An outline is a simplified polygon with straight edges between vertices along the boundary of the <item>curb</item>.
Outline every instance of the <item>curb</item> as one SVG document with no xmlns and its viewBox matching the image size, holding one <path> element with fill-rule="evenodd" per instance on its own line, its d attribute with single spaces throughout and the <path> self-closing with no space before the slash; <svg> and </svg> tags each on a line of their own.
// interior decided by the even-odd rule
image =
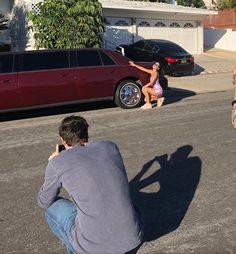
<svg viewBox="0 0 236 254">
<path fill-rule="evenodd" d="M 193 75 L 200 75 L 213 74 L 224 73 L 228 73 L 232 72 L 232 69 L 227 69 L 229 70 L 209 70 L 203 71 L 199 73 L 194 73 L 193 71 Z"/>
</svg>

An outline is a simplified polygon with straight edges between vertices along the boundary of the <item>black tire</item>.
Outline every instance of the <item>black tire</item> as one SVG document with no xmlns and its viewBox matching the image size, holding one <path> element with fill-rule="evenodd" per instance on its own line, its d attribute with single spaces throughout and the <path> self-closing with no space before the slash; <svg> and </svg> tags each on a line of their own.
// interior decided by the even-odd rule
<svg viewBox="0 0 236 254">
<path fill-rule="evenodd" d="M 135 108 L 141 106 L 142 103 L 144 98 L 141 90 L 142 88 L 142 86 L 133 80 L 124 80 L 118 85 L 116 90 L 115 93 L 115 101 L 116 105 L 122 108 L 127 109 Z"/>
</svg>

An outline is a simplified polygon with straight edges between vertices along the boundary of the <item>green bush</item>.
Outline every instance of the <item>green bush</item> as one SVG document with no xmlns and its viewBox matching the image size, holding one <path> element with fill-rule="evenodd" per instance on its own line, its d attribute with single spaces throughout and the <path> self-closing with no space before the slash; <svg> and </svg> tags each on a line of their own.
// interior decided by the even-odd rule
<svg viewBox="0 0 236 254">
<path fill-rule="evenodd" d="M 222 0 L 218 1 L 218 2 L 216 6 L 219 10 L 234 8 L 236 8 L 236 0 Z"/>
<path fill-rule="evenodd" d="M 29 20 L 33 23 L 29 28 L 34 32 L 34 36 L 37 48 L 55 49 L 66 48 L 98 47 L 101 45 L 101 35 L 104 31 L 102 15 L 102 7 L 98 0 L 45 0 L 39 3 L 35 6 L 39 9 L 39 13 L 33 10 L 28 13 Z"/>
</svg>

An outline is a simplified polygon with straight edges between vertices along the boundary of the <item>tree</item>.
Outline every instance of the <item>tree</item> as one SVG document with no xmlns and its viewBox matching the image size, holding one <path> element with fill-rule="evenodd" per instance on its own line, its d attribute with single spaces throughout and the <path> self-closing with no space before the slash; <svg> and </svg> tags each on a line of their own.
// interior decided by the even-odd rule
<svg viewBox="0 0 236 254">
<path fill-rule="evenodd" d="M 36 4 L 35 12 L 34 9 L 28 13 L 29 20 L 32 21 L 32 25 L 28 28 L 34 32 L 34 36 L 37 48 L 55 49 L 66 48 L 98 47 L 101 45 L 101 35 L 104 31 L 104 28 L 102 14 L 102 7 L 98 0 L 45 0 Z"/>
<path fill-rule="evenodd" d="M 221 0 L 217 2 L 216 7 L 220 10 L 232 8 L 236 8 L 236 0 Z"/>
<path fill-rule="evenodd" d="M 205 4 L 203 0 L 177 0 L 178 5 L 189 6 L 189 7 L 193 6 L 191 7 L 202 8 L 206 8 Z"/>
<path fill-rule="evenodd" d="M 6 19 L 4 15 L 0 13 L 0 31 L 3 30 L 9 29 L 8 28 L 8 24 L 7 26 L 8 19 Z"/>
</svg>

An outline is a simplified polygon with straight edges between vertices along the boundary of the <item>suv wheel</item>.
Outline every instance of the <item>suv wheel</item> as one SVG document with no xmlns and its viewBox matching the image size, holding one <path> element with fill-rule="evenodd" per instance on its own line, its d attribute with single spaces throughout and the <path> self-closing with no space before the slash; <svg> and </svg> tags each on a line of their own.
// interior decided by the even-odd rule
<svg viewBox="0 0 236 254">
<path fill-rule="evenodd" d="M 115 101 L 116 105 L 122 108 L 126 109 L 135 108 L 141 106 L 143 99 L 144 98 L 141 89 L 142 88 L 139 84 L 132 80 L 123 80 L 118 86 L 115 93 Z"/>
</svg>

